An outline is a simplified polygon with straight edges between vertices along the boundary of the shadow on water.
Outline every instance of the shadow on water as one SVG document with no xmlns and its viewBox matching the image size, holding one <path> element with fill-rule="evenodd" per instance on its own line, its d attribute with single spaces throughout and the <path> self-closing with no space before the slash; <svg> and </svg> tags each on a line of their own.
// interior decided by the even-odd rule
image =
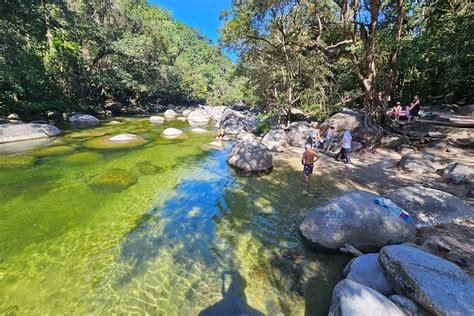
<svg viewBox="0 0 474 316">
<path fill-rule="evenodd" d="M 201 311 L 198 315 L 202 316 L 241 315 L 252 315 L 259 316 L 264 314 L 248 305 L 245 293 L 246 281 L 236 270 L 231 272 L 221 274 L 221 292 L 223 299 Z M 230 282 L 230 284 L 225 284 Z"/>
</svg>

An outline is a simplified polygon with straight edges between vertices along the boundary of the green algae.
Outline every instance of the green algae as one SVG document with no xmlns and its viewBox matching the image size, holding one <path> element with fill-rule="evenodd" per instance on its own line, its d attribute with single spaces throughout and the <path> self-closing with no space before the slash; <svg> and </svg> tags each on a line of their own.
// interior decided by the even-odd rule
<svg viewBox="0 0 474 316">
<path fill-rule="evenodd" d="M 112 168 L 114 169 L 109 169 L 95 177 L 89 182 L 89 186 L 98 191 L 107 193 L 108 192 L 120 192 L 135 184 L 139 180 L 133 174 L 126 170 L 117 168 Z"/>
<path fill-rule="evenodd" d="M 76 150 L 72 147 L 68 146 L 61 145 L 63 146 L 52 146 L 38 149 L 33 152 L 34 154 L 35 155 L 40 157 L 47 156 L 62 155 L 70 153 Z"/>
<path fill-rule="evenodd" d="M 69 137 L 74 139 L 81 138 L 88 138 L 101 137 L 106 135 L 106 133 L 101 131 L 83 131 L 81 132 L 76 132 L 68 135 Z"/>
<path fill-rule="evenodd" d="M 37 157 L 29 155 L 0 155 L 0 169 L 8 169 L 23 168 L 32 166 L 36 163 Z"/>
<path fill-rule="evenodd" d="M 143 161 L 136 164 L 139 171 L 142 175 L 153 175 L 163 170 L 164 169 L 160 167 L 153 164 L 149 161 Z"/>
<path fill-rule="evenodd" d="M 99 161 L 101 158 L 102 160 L 104 156 L 98 153 L 92 152 L 82 152 L 80 153 L 76 153 L 68 156 L 64 158 L 64 161 L 71 164 L 79 165 L 83 164 L 87 164 Z"/>
</svg>

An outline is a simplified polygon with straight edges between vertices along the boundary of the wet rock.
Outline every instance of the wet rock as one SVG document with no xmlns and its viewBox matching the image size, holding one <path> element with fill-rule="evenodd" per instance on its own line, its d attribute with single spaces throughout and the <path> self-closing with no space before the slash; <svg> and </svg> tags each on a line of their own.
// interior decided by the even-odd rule
<svg viewBox="0 0 474 316">
<path fill-rule="evenodd" d="M 89 186 L 94 189 L 98 191 L 106 193 L 111 192 L 120 192 L 135 184 L 138 180 L 135 176 L 126 170 L 117 168 L 112 168 L 95 177 L 89 182 Z"/>
<path fill-rule="evenodd" d="M 345 279 L 337 284 L 333 292 L 333 298 L 328 316 L 358 316 L 377 315 L 404 316 L 404 312 L 394 303 L 378 292 L 364 285 L 358 283 L 351 280 Z"/>
<path fill-rule="evenodd" d="M 177 114 L 174 110 L 170 109 L 169 109 L 165 111 L 164 114 L 165 119 L 170 119 L 168 120 L 174 119 L 177 115 Z"/>
<path fill-rule="evenodd" d="M 455 196 L 445 192 L 426 187 L 419 185 L 400 188 L 387 194 L 385 196 L 408 212 L 412 216 L 414 223 L 417 228 L 430 227 L 440 224 L 452 223 L 452 222 L 470 219 L 474 219 L 474 209 L 469 205 Z"/>
<path fill-rule="evenodd" d="M 302 148 L 304 147 L 312 129 L 310 124 L 306 122 L 295 122 L 289 125 L 287 132 L 287 135 L 289 142 L 290 145 L 294 147 Z"/>
<path fill-rule="evenodd" d="M 236 143 L 231 149 L 227 158 L 227 161 L 230 165 L 246 172 L 260 172 L 270 170 L 273 166 L 273 160 L 271 152 L 267 147 L 256 140 L 252 139 L 253 140 L 243 140 Z"/>
<path fill-rule="evenodd" d="M 166 120 L 162 117 L 160 116 L 153 116 L 149 118 L 149 120 L 151 123 L 160 124 L 164 123 L 165 121 Z"/>
<path fill-rule="evenodd" d="M 168 137 L 174 137 L 182 135 L 184 132 L 178 129 L 174 128 L 168 128 L 163 131 L 162 135 Z"/>
<path fill-rule="evenodd" d="M 379 261 L 389 281 L 397 293 L 404 295 L 413 300 L 432 313 L 439 315 L 474 315 L 474 280 L 458 266 L 446 260 L 428 253 L 414 246 L 408 245 L 395 245 L 382 248 L 379 257 Z"/>
<path fill-rule="evenodd" d="M 347 243 L 364 252 L 372 252 L 377 250 L 386 245 L 414 241 L 416 232 L 414 225 L 410 222 L 405 222 L 402 218 L 393 216 L 390 212 L 375 204 L 374 199 L 378 196 L 369 192 L 356 190 L 345 193 L 330 201 L 312 210 L 306 217 L 300 225 L 300 230 L 303 236 L 316 251 L 338 251 Z"/>
<path fill-rule="evenodd" d="M 69 118 L 69 122 L 76 125 L 89 126 L 96 125 L 100 123 L 99 119 L 93 116 L 84 114 L 76 114 Z"/>
<path fill-rule="evenodd" d="M 455 183 L 456 184 L 460 184 L 461 182 L 472 183 L 474 182 L 474 167 L 470 166 L 463 165 L 458 163 L 451 163 L 444 169 L 443 174 L 443 178 L 447 179 Z"/>
<path fill-rule="evenodd" d="M 377 291 L 386 296 L 387 296 L 393 293 L 393 290 L 390 285 L 384 274 L 382 269 L 378 261 L 378 253 L 373 253 L 357 257 L 352 261 L 348 265 L 348 266 L 345 270 L 347 274 L 346 278 L 364 285 L 369 287 Z"/>
<path fill-rule="evenodd" d="M 0 143 L 3 143 L 19 141 L 42 138 L 57 136 L 61 134 L 61 130 L 54 126 L 49 124 L 42 124 L 23 123 L 19 124 L 0 124 Z"/>
<path fill-rule="evenodd" d="M 289 139 L 286 134 L 286 132 L 282 129 L 275 129 L 277 130 L 272 130 L 267 133 L 263 138 L 262 143 L 266 146 L 272 151 L 277 152 L 282 152 L 286 150 L 286 149 L 289 145 Z"/>
<path fill-rule="evenodd" d="M 390 296 L 389 295 L 389 299 L 397 305 L 404 311 L 407 316 L 427 316 L 430 314 L 424 310 L 418 305 L 407 297 L 395 294 Z"/>
<path fill-rule="evenodd" d="M 134 141 L 143 140 L 143 137 L 133 134 L 119 134 L 121 135 L 117 135 L 110 138 L 109 139 L 110 142 L 127 142 Z"/>
</svg>

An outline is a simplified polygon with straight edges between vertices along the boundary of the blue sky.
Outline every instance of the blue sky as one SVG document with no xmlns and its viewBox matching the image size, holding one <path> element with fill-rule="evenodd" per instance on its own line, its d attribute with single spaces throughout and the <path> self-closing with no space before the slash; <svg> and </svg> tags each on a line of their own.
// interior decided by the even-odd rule
<svg viewBox="0 0 474 316">
<path fill-rule="evenodd" d="M 172 12 L 175 19 L 180 21 L 196 29 L 199 29 L 204 34 L 216 43 L 218 39 L 218 29 L 222 24 L 219 18 L 220 14 L 224 9 L 229 8 L 231 4 L 231 0 L 148 0 L 150 4 L 155 4 Z"/>
</svg>

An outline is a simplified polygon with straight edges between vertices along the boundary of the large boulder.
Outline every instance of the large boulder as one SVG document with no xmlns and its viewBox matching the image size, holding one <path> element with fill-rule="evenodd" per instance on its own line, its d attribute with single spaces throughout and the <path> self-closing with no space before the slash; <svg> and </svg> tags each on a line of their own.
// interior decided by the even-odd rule
<svg viewBox="0 0 474 316">
<path fill-rule="evenodd" d="M 177 114 L 174 110 L 170 109 L 169 109 L 165 111 L 164 114 L 165 119 L 171 120 L 175 118 L 177 115 Z"/>
<path fill-rule="evenodd" d="M 194 110 L 196 111 L 192 111 L 187 117 L 187 119 L 190 123 L 201 124 L 206 124 L 209 122 L 210 118 L 209 114 L 206 111 L 202 110 Z"/>
<path fill-rule="evenodd" d="M 443 178 L 447 179 L 451 181 L 456 184 L 460 184 L 462 182 L 470 183 L 474 183 L 474 167 L 472 166 L 467 166 L 462 164 L 456 163 L 451 163 L 444 169 L 443 174 Z"/>
<path fill-rule="evenodd" d="M 247 140 L 243 140 L 236 143 L 234 145 L 231 149 L 228 155 L 227 162 L 232 166 L 245 172 L 261 172 L 269 170 L 273 167 L 273 159 L 271 151 L 264 145 L 254 139 Z"/>
<path fill-rule="evenodd" d="M 374 253 L 358 256 L 350 262 L 346 268 L 347 273 L 346 278 L 364 285 L 369 287 L 377 291 L 386 296 L 387 296 L 393 293 L 393 289 L 386 278 L 380 265 L 378 261 L 378 254 Z"/>
<path fill-rule="evenodd" d="M 289 144 L 294 147 L 298 147 L 300 148 L 304 147 L 312 129 L 310 124 L 306 122 L 295 122 L 291 124 L 290 125 L 287 130 L 287 136 L 289 140 Z"/>
<path fill-rule="evenodd" d="M 399 163 L 399 167 L 408 172 L 413 172 L 419 174 L 433 173 L 437 170 L 445 167 L 445 162 L 437 157 L 424 152 L 420 153 L 414 154 L 409 154 L 402 157 Z"/>
<path fill-rule="evenodd" d="M 356 190 L 345 193 L 334 199 L 312 210 L 306 217 L 300 225 L 300 230 L 303 236 L 316 251 L 336 251 L 349 244 L 364 252 L 376 251 L 386 245 L 414 241 L 416 233 L 415 227 L 412 222 L 407 222 L 400 217 L 394 215 L 374 202 L 378 196 L 369 192 Z"/>
<path fill-rule="evenodd" d="M 395 245 L 382 248 L 379 257 L 379 261 L 389 281 L 397 293 L 404 295 L 418 303 L 426 309 L 436 315 L 474 315 L 474 281 L 471 277 L 455 264 L 439 257 L 428 253 L 412 245 Z"/>
<path fill-rule="evenodd" d="M 278 129 L 274 130 L 270 130 L 263 138 L 262 143 L 268 148 L 272 151 L 277 152 L 282 152 L 286 150 L 286 149 L 289 145 L 289 139 L 286 133 L 283 129 Z"/>
<path fill-rule="evenodd" d="M 429 188 L 419 185 L 403 187 L 389 193 L 385 196 L 410 213 L 417 228 L 437 226 L 435 225 L 450 223 L 463 220 L 474 219 L 474 211 L 473 207 L 456 197 L 448 193 L 434 189 Z"/>
<path fill-rule="evenodd" d="M 96 125 L 100 123 L 99 119 L 93 116 L 85 114 L 76 114 L 69 118 L 69 122 L 76 125 L 81 125 L 85 126 Z"/>
<path fill-rule="evenodd" d="M 395 316 L 405 316 L 404 311 L 401 309 L 394 303 L 378 292 L 366 286 L 351 280 L 345 279 L 337 284 L 333 291 L 333 298 L 328 316 L 365 316 L 372 315 Z"/>
<path fill-rule="evenodd" d="M 223 113 L 220 120 L 217 125 L 220 128 L 224 129 L 226 134 L 235 135 L 242 131 L 248 132 L 252 132 L 254 125 L 248 117 L 238 112 L 229 109 L 225 109 Z"/>
<path fill-rule="evenodd" d="M 340 112 L 335 114 L 321 124 L 321 131 L 323 135 L 326 135 L 326 131 L 330 126 L 334 126 L 333 139 L 341 138 L 345 130 L 349 130 L 353 136 L 364 126 L 364 114 L 359 113 L 345 108 Z"/>
<path fill-rule="evenodd" d="M 430 315 L 429 313 L 422 308 L 417 304 L 408 298 L 400 295 L 395 294 L 389 296 L 389 299 L 400 307 L 404 311 L 407 316 L 426 316 Z"/>
<path fill-rule="evenodd" d="M 204 110 L 210 118 L 211 119 L 215 121 L 219 121 L 221 118 L 223 114 L 223 113 L 227 108 L 224 106 L 203 106 Z"/>
<path fill-rule="evenodd" d="M 160 116 L 153 116 L 149 118 L 149 120 L 151 123 L 160 124 L 164 123 L 165 121 L 166 120 L 162 117 Z"/>
<path fill-rule="evenodd" d="M 0 124 L 0 143 L 3 143 L 19 141 L 56 136 L 61 134 L 61 130 L 54 126 L 49 124 L 43 124 L 24 123 L 20 124 Z"/>
<path fill-rule="evenodd" d="M 163 131 L 162 135 L 166 137 L 176 137 L 182 135 L 184 132 L 178 129 L 174 128 L 168 128 Z"/>
<path fill-rule="evenodd" d="M 402 136 L 396 135 L 394 136 L 387 136 L 382 138 L 381 141 L 381 146 L 385 148 L 392 149 L 397 149 L 402 145 L 407 142 L 407 139 L 404 137 Z"/>
</svg>

